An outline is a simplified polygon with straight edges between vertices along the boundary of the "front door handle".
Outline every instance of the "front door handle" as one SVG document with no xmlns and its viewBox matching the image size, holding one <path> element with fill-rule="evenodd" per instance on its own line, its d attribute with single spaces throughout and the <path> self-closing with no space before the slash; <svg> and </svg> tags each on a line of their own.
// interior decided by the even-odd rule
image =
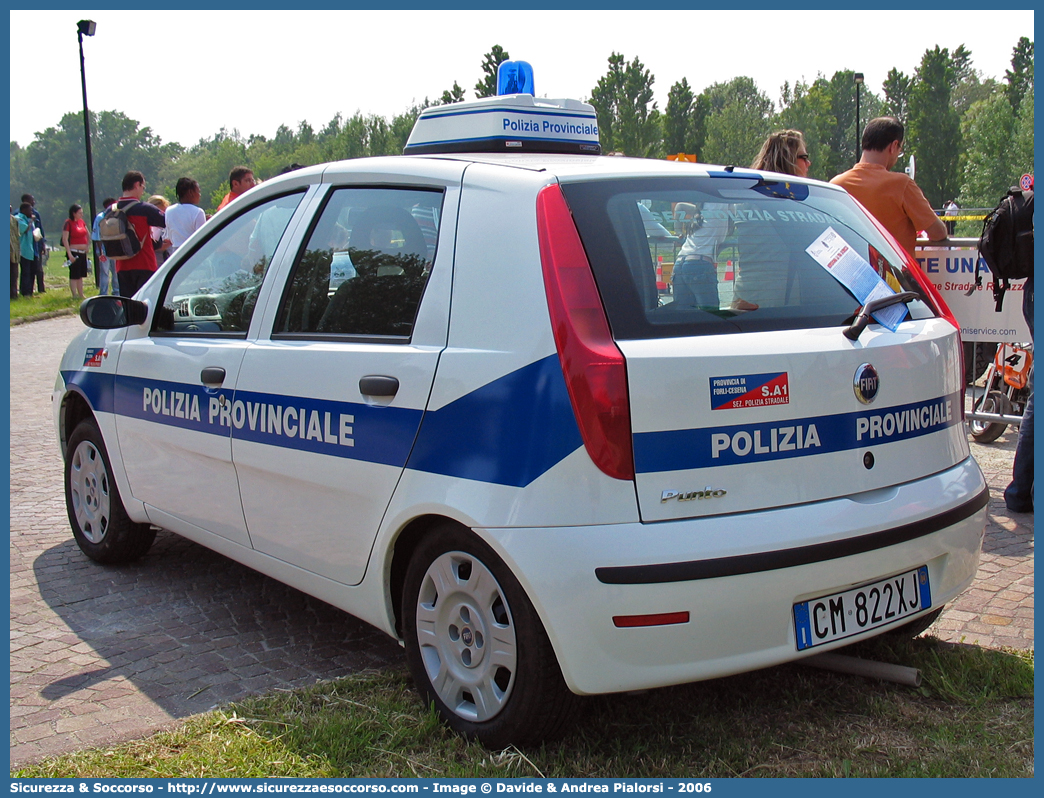
<svg viewBox="0 0 1044 798">
<path fill-rule="evenodd" d="M 376 375 L 369 375 L 361 378 L 359 384 L 360 391 L 363 395 L 377 397 L 391 397 L 395 396 L 399 388 L 399 382 L 396 377 Z"/>
<path fill-rule="evenodd" d="M 225 369 L 221 367 L 207 367 L 202 369 L 200 377 L 203 384 L 209 388 L 220 388 L 225 378 L 226 374 Z"/>
</svg>

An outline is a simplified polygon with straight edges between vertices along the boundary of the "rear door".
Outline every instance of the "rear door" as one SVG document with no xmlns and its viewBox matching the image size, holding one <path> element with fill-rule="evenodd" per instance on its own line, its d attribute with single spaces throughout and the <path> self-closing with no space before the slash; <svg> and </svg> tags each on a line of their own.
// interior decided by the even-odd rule
<svg viewBox="0 0 1044 798">
<path fill-rule="evenodd" d="M 856 277 L 886 293 L 920 289 L 903 267 L 903 259 L 845 194 L 827 187 L 775 183 L 756 178 L 724 177 L 590 183 L 563 186 L 597 277 L 614 333 L 627 364 L 638 500 L 643 521 L 656 521 L 772 508 L 880 490 L 942 470 L 969 456 L 962 422 L 958 339 L 954 329 L 919 298 L 897 307 L 889 328 L 874 320 L 854 341 L 843 334 L 861 305 Z M 662 236 L 654 242 L 647 236 L 648 212 L 677 236 L 665 258 Z M 672 285 L 663 296 L 655 286 L 660 257 L 672 264 Z M 839 246 L 827 254 L 815 246 L 825 234 Z M 839 251 L 847 255 L 848 274 L 837 273 Z M 612 236 L 597 235 L 598 228 L 613 230 Z"/>
<path fill-rule="evenodd" d="M 455 218 L 462 164 L 441 165 L 442 180 L 385 176 L 377 186 L 365 178 L 335 177 L 312 223 L 279 302 L 265 326 L 270 330 L 245 354 L 233 408 L 232 449 L 242 493 L 243 509 L 255 549 L 341 583 L 355 584 L 361 581 L 377 530 L 410 453 L 429 396 L 439 356 L 446 343 Z"/>
</svg>

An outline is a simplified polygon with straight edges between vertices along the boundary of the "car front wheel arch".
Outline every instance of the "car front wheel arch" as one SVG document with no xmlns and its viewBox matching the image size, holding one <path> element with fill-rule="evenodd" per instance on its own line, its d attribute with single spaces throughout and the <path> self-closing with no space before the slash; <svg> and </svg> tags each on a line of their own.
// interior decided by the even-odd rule
<svg viewBox="0 0 1044 798">
<path fill-rule="evenodd" d="M 81 422 L 88 420 L 96 423 L 93 411 L 86 398 L 77 391 L 70 391 L 63 397 L 60 415 L 60 442 L 63 455 L 68 456 L 68 442 L 71 435 Z"/>
</svg>

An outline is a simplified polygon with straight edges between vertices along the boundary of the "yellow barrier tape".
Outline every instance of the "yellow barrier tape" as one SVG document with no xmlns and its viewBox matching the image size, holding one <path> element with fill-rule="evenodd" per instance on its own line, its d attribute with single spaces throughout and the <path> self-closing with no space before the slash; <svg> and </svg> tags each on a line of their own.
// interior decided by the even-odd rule
<svg viewBox="0 0 1044 798">
<path fill-rule="evenodd" d="M 949 222 L 950 221 L 963 221 L 967 220 L 974 221 L 981 221 L 985 218 L 985 214 L 981 215 L 975 216 L 940 216 L 939 218 L 943 221 Z"/>
</svg>

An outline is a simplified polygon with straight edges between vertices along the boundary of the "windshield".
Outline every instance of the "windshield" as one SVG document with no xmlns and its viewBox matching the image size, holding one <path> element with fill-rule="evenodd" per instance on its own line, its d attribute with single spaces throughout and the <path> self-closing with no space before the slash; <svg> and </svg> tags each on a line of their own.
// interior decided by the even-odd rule
<svg viewBox="0 0 1044 798">
<path fill-rule="evenodd" d="M 827 237 L 846 246 L 864 275 L 894 291 L 923 292 L 904 268 L 904 260 L 847 194 L 826 186 L 740 177 L 641 179 L 567 184 L 562 186 L 589 258 L 616 337 L 626 339 L 838 326 L 848 323 L 863 302 L 828 268 L 820 243 Z M 935 315 L 924 301 L 908 303 L 909 319 Z"/>
</svg>

